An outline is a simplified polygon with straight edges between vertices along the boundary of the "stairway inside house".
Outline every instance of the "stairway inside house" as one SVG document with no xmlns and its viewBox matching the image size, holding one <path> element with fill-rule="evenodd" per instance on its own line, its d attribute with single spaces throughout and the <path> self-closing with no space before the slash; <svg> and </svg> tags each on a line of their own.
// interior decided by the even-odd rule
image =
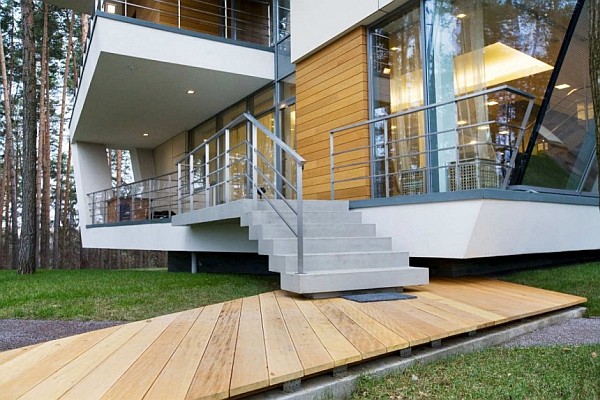
<svg viewBox="0 0 600 400">
<path fill-rule="evenodd" d="M 281 218 L 282 215 L 292 227 L 296 226 L 296 215 L 291 212 L 277 214 L 267 201 L 258 201 L 255 206 L 252 200 L 240 200 L 208 209 L 194 211 L 195 218 L 184 223 L 177 223 L 178 218 L 174 217 L 174 224 L 184 225 L 235 218 L 239 218 L 241 227 L 249 227 L 249 239 L 258 241 L 258 253 L 269 257 L 269 270 L 281 274 L 281 289 L 302 294 L 317 294 L 402 287 L 412 285 L 428 284 L 428 269 L 410 267 L 408 253 L 392 251 L 392 238 L 376 236 L 376 225 L 362 223 L 362 214 L 358 211 L 349 211 L 349 201 L 304 201 L 304 274 L 297 273 L 298 263 L 298 255 L 297 250 L 298 240 L 292 231 Z"/>
</svg>

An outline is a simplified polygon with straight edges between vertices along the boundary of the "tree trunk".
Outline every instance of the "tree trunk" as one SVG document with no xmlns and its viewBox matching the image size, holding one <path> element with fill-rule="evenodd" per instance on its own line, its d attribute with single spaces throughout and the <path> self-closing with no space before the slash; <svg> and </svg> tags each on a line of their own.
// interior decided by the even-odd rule
<svg viewBox="0 0 600 400">
<path fill-rule="evenodd" d="M 600 171 L 600 4 L 596 1 L 590 1 L 589 42 L 589 59 L 592 97 L 594 108 L 594 114 L 596 134 L 596 158 L 598 165 L 598 171 Z M 600 184 L 598 186 L 600 191 Z"/>
<path fill-rule="evenodd" d="M 38 151 L 38 159 L 42 161 L 38 164 L 37 187 L 38 191 L 37 202 L 37 212 L 38 226 L 40 227 L 38 236 L 39 250 L 36 262 L 37 268 L 41 268 L 43 263 L 48 262 L 49 230 L 49 221 L 46 217 L 44 203 L 47 191 L 49 196 L 49 186 L 44 186 L 46 179 L 49 183 L 49 177 L 45 177 L 48 172 L 45 168 L 45 162 L 48 144 L 46 141 L 46 132 L 50 129 L 46 122 L 47 105 L 46 102 L 46 92 L 48 76 L 48 64 L 47 60 L 48 38 L 48 4 L 44 3 L 43 32 L 42 42 L 40 87 L 39 124 Z"/>
<path fill-rule="evenodd" d="M 60 246 L 61 238 L 60 233 L 61 211 L 62 199 L 61 195 L 62 183 L 62 145 L 66 106 L 66 100 L 71 53 L 72 53 L 72 42 L 74 26 L 74 12 L 71 12 L 71 16 L 69 28 L 67 51 L 65 63 L 65 69 L 63 77 L 63 84 L 59 130 L 57 164 L 56 180 L 55 203 L 55 213 L 53 239 L 53 265 L 55 268 L 59 267 L 60 261 Z"/>
<path fill-rule="evenodd" d="M 23 56 L 23 141 L 22 186 L 22 216 L 21 239 L 18 264 L 18 272 L 22 274 L 30 274 L 35 272 L 36 234 L 36 222 L 35 218 L 36 212 L 36 166 L 37 162 L 36 147 L 37 128 L 36 123 L 37 106 L 36 89 L 36 68 L 35 59 L 36 51 L 34 29 L 34 9 L 33 0 L 21 0 L 21 9 L 23 30 L 22 34 Z"/>
</svg>

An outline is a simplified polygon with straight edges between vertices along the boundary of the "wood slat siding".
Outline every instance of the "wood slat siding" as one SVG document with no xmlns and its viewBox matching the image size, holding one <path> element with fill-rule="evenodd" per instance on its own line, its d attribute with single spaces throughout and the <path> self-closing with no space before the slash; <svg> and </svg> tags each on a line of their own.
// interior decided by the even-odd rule
<svg viewBox="0 0 600 400">
<path fill-rule="evenodd" d="M 330 199 L 330 160 L 329 131 L 348 124 L 364 121 L 369 118 L 368 96 L 367 37 L 365 27 L 360 27 L 296 64 L 296 95 L 298 151 L 307 161 L 304 172 L 304 196 L 308 199 Z M 336 199 L 363 199 L 370 198 L 369 163 L 370 155 L 368 150 L 364 149 L 335 157 L 336 166 L 345 163 L 364 163 L 341 170 L 336 174 L 336 180 L 358 178 L 358 179 L 336 184 Z M 336 137 L 335 152 L 369 145 L 369 131 L 366 127 L 345 132 Z"/>
</svg>

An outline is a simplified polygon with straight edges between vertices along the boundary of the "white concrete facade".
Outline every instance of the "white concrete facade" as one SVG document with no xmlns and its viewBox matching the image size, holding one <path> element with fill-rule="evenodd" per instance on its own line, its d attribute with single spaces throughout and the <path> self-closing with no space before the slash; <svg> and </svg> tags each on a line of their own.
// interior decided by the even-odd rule
<svg viewBox="0 0 600 400">
<path fill-rule="evenodd" d="M 412 257 L 463 259 L 524 254 L 531 254 L 600 249 L 600 214 L 597 206 L 486 199 L 470 200 L 360 208 L 365 223 L 377 224 L 378 234 L 394 237 L 394 251 L 408 251 Z"/>
<path fill-rule="evenodd" d="M 316 0 L 293 1 L 291 5 L 292 21 L 292 45 L 291 56 L 292 62 L 296 62 L 355 28 L 361 25 L 366 25 L 382 17 L 405 3 L 409 0 L 330 0 L 326 1 Z"/>
</svg>

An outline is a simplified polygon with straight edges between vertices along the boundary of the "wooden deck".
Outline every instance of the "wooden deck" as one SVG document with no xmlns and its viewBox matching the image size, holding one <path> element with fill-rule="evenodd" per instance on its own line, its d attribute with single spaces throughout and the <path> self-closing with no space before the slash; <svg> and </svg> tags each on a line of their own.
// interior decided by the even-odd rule
<svg viewBox="0 0 600 400">
<path fill-rule="evenodd" d="M 0 398 L 5 399 L 217 399 L 240 395 L 398 350 L 582 303 L 584 298 L 482 278 L 434 279 L 430 285 L 406 290 L 418 299 L 369 303 L 358 303 L 342 299 L 308 300 L 280 291 L 204 307 L 0 353 Z"/>
</svg>

